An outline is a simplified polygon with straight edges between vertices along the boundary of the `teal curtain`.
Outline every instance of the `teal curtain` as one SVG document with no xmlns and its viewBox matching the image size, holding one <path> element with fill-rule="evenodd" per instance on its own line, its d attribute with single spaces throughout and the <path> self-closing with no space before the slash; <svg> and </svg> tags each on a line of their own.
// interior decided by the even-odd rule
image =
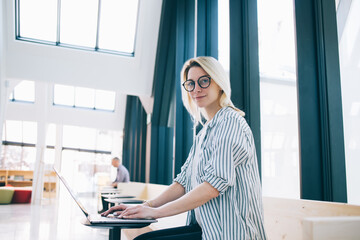
<svg viewBox="0 0 360 240">
<path fill-rule="evenodd" d="M 173 177 L 173 145 L 174 127 L 172 121 L 171 109 L 175 90 L 175 65 L 176 43 L 176 1 L 168 0 L 164 0 L 162 6 L 161 20 L 159 33 L 154 78 L 154 85 L 153 90 L 154 104 L 151 121 L 151 143 L 150 166 L 150 182 L 160 184 L 171 184 Z"/>
<path fill-rule="evenodd" d="M 139 98 L 135 96 L 127 96 L 126 109 L 125 125 L 124 129 L 123 148 L 122 163 L 129 171 L 131 181 L 145 182 L 145 171 L 146 161 L 145 157 L 146 149 L 146 129 L 147 127 L 146 122 L 147 116 L 145 111 L 141 103 Z"/>
</svg>

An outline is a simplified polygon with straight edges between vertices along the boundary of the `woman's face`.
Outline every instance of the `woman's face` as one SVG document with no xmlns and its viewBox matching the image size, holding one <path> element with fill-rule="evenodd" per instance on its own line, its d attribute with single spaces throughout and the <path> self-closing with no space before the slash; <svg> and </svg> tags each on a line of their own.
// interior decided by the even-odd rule
<svg viewBox="0 0 360 240">
<path fill-rule="evenodd" d="M 210 76 L 200 67 L 194 66 L 196 67 L 191 67 L 188 72 L 188 76 L 187 80 L 193 80 L 195 83 L 195 89 L 189 93 L 194 102 L 199 108 L 203 108 L 208 112 L 216 111 L 220 109 L 220 103 L 221 89 L 211 78 L 211 83 L 209 87 L 205 88 L 201 88 L 198 84 L 197 80 L 201 77 L 206 76 Z"/>
</svg>

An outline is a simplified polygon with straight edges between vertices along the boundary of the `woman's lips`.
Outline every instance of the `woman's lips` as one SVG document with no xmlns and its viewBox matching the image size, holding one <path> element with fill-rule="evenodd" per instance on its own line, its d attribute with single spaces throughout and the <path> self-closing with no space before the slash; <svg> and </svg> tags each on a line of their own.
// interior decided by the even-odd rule
<svg viewBox="0 0 360 240">
<path fill-rule="evenodd" d="M 198 100 L 199 100 L 205 97 L 206 96 L 196 96 L 195 99 Z"/>
</svg>

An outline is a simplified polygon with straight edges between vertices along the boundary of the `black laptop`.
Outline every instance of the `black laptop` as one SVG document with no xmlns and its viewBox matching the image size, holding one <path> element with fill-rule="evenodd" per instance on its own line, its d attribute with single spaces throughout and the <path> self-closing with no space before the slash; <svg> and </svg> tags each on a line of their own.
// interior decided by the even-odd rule
<svg viewBox="0 0 360 240">
<path fill-rule="evenodd" d="M 99 214 L 89 214 L 87 210 L 85 209 L 84 205 L 82 205 L 78 198 L 76 193 L 72 190 L 67 182 L 62 175 L 58 172 L 56 168 L 54 168 L 54 170 L 72 197 L 85 215 L 90 223 L 93 224 L 115 224 L 113 223 L 125 224 L 129 225 L 133 223 L 134 224 L 142 224 L 140 223 L 148 224 L 153 223 L 158 221 L 154 219 L 125 219 L 117 218 L 112 215 L 108 217 L 103 217 Z"/>
</svg>

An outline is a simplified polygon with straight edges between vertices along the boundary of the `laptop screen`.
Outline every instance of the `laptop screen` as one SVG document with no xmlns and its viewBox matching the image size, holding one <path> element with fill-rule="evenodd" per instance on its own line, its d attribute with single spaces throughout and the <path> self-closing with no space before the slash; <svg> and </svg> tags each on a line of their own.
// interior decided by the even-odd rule
<svg viewBox="0 0 360 240">
<path fill-rule="evenodd" d="M 58 171 L 55 167 L 53 168 L 56 173 L 69 192 L 70 194 L 78 205 L 83 212 L 86 216 L 87 218 L 88 214 L 88 213 L 83 205 L 82 205 L 74 191 L 73 191 L 67 182 L 64 178 Z"/>
</svg>

